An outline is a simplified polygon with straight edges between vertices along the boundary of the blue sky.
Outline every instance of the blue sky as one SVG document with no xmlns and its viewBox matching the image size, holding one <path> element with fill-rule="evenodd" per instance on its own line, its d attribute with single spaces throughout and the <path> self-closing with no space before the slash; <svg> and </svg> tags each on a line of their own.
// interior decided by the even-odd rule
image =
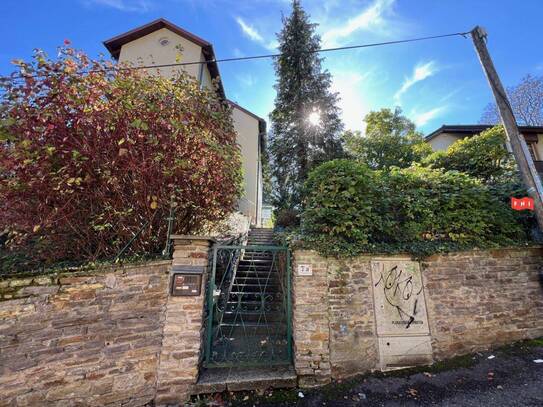
<svg viewBox="0 0 543 407">
<path fill-rule="evenodd" d="M 34 48 L 42 48 L 54 56 L 56 47 L 66 39 L 92 56 L 106 52 L 101 41 L 160 17 L 165 18 L 213 43 L 218 58 L 252 55 L 273 52 L 275 45 L 275 34 L 281 28 L 281 15 L 289 13 L 290 1 L 252 0 L 1 0 L 0 11 L 3 21 L 0 27 L 0 74 L 9 74 L 13 69 L 9 61 L 17 58 L 28 59 Z M 443 124 L 468 124 L 477 122 L 485 105 L 492 99 L 470 39 L 454 38 L 366 49 L 326 53 L 324 65 L 333 75 L 333 89 L 340 93 L 345 128 L 363 129 L 362 118 L 369 110 L 399 106 L 426 134 Z M 489 34 L 489 49 L 505 86 L 514 85 L 526 74 L 543 75 L 543 23 L 543 0 L 506 1 L 502 0 L 304 0 L 302 4 L 317 24 L 324 47 L 350 45 L 465 31 L 479 24 L 486 28 Z M 273 107 L 275 79 L 271 60 L 222 63 L 220 69 L 227 96 L 265 119 Z"/>
</svg>

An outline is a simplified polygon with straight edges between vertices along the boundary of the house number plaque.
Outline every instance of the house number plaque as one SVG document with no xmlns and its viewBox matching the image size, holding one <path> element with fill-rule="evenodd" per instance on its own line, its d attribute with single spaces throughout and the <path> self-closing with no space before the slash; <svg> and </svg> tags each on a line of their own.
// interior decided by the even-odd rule
<svg viewBox="0 0 543 407">
<path fill-rule="evenodd" d="M 298 275 L 301 276 L 312 276 L 313 274 L 312 269 L 312 265 L 310 264 L 298 264 L 297 269 Z"/>
</svg>

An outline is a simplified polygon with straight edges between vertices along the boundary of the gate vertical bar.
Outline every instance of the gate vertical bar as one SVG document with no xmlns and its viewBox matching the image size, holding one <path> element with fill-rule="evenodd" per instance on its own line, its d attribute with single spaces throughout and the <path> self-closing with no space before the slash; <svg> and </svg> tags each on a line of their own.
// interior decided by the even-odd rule
<svg viewBox="0 0 543 407">
<path fill-rule="evenodd" d="M 292 362 L 292 322 L 291 307 L 292 309 L 291 302 L 291 276 L 290 253 L 287 247 L 285 251 L 286 255 L 286 276 L 287 280 L 286 284 L 287 290 L 287 347 L 287 353 L 289 362 Z"/>
<path fill-rule="evenodd" d="M 215 280 L 216 273 L 217 257 L 217 251 L 218 249 L 216 245 L 213 249 L 213 257 L 212 268 L 208 286 L 209 287 L 207 303 L 208 311 L 207 334 L 206 342 L 205 347 L 205 364 L 209 364 L 211 360 L 211 345 L 213 334 L 213 326 L 214 304 Z"/>
</svg>

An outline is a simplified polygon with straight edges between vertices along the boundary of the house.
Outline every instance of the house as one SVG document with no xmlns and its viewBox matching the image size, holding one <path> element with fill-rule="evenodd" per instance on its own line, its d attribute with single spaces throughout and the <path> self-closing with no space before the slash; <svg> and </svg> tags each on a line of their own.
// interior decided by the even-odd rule
<svg viewBox="0 0 543 407">
<path fill-rule="evenodd" d="M 244 193 L 238 204 L 239 211 L 250 219 L 252 224 L 260 225 L 262 202 L 262 179 L 261 156 L 264 145 L 264 139 L 266 132 L 266 122 L 261 118 L 235 103 L 227 99 L 221 79 L 212 44 L 164 19 L 161 18 L 105 41 L 105 46 L 116 61 L 134 66 L 157 66 L 146 70 L 148 72 L 170 78 L 176 75 L 182 70 L 197 79 L 201 87 L 213 88 L 213 81 L 216 82 L 218 95 L 231 105 L 234 125 L 237 135 L 237 141 L 241 150 L 244 179 Z M 188 63 L 180 66 L 179 63 Z"/>
<path fill-rule="evenodd" d="M 443 125 L 438 129 L 426 136 L 425 141 L 431 145 L 434 151 L 446 150 L 452 144 L 456 141 L 464 138 L 473 136 L 492 127 L 492 125 Z M 541 175 L 543 172 L 543 126 L 519 126 L 519 132 L 524 138 L 526 142 L 537 170 Z"/>
</svg>

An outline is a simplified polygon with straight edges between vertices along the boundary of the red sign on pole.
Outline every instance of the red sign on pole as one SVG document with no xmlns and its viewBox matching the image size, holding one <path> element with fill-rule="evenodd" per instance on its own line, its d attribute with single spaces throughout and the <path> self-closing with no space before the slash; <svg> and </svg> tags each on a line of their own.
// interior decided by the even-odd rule
<svg viewBox="0 0 543 407">
<path fill-rule="evenodd" d="M 511 205 L 512 209 L 520 211 L 521 210 L 534 210 L 534 199 L 529 197 L 519 198 L 513 198 L 512 196 L 511 201 Z"/>
</svg>

